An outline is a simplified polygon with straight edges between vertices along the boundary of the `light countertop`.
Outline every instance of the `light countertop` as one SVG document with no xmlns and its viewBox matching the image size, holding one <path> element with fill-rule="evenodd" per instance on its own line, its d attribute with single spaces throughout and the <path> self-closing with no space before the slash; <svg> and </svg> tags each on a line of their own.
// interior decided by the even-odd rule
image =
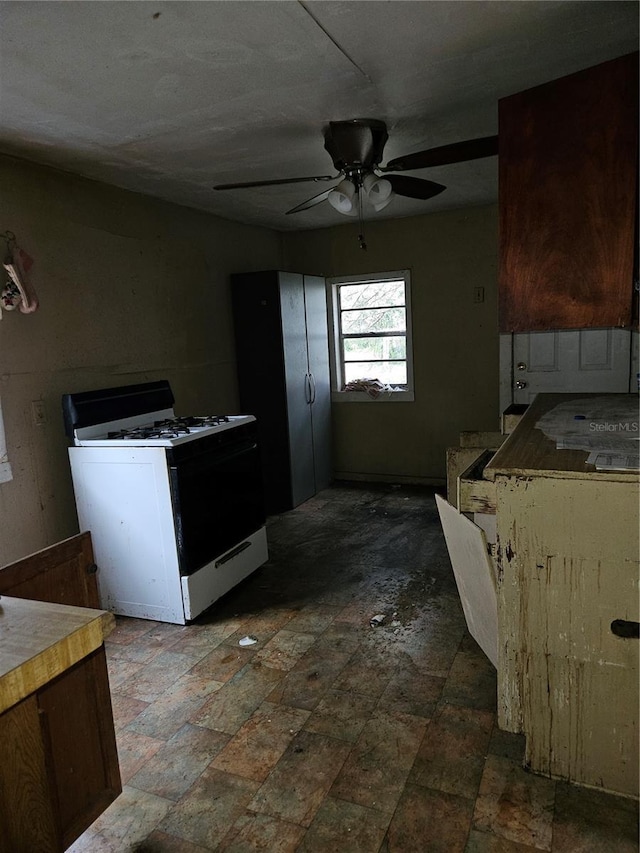
<svg viewBox="0 0 640 853">
<path fill-rule="evenodd" d="M 0 714 L 11 707 L 68 669 L 101 646 L 105 638 L 115 626 L 114 614 L 101 610 L 15 598 L 2 595 L 0 599 Z"/>
<path fill-rule="evenodd" d="M 484 470 L 484 478 L 494 480 L 497 475 L 526 477 L 531 475 L 562 478 L 583 478 L 629 482 L 638 479 L 638 472 L 610 471 L 600 471 L 587 461 L 589 453 L 585 450 L 558 448 L 555 441 L 536 426 L 541 418 L 562 404 L 569 402 L 576 405 L 576 411 L 589 411 L 589 401 L 593 399 L 594 405 L 606 397 L 613 413 L 621 403 L 628 405 L 630 401 L 636 405 L 637 395 L 625 394 L 574 394 L 545 393 L 537 395 L 514 430 L 495 454 Z M 586 432 L 589 428 L 589 420 L 580 414 Z"/>
</svg>

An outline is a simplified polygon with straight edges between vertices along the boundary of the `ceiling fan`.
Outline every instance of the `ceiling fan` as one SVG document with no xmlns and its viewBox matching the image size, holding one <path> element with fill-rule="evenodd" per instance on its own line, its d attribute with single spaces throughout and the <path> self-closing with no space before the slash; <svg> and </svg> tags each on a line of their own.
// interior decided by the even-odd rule
<svg viewBox="0 0 640 853">
<path fill-rule="evenodd" d="M 393 159 L 384 166 L 380 165 L 388 135 L 385 122 L 374 119 L 353 119 L 328 123 L 324 130 L 325 148 L 331 157 L 337 174 L 215 185 L 214 190 L 226 190 L 305 182 L 340 182 L 287 211 L 287 215 L 308 209 L 326 200 L 341 213 L 355 216 L 360 211 L 363 197 L 378 211 L 386 207 L 395 195 L 424 200 L 434 197 L 446 189 L 443 185 L 427 180 L 402 174 L 386 174 L 390 172 L 402 172 L 444 165 L 492 156 L 498 154 L 498 136 L 490 136 L 463 141 L 429 149 Z"/>
</svg>

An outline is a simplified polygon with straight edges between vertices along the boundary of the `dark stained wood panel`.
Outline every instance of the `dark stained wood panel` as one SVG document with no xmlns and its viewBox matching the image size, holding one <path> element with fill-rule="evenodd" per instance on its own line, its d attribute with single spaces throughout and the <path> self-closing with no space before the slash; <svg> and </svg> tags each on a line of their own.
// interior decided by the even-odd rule
<svg viewBox="0 0 640 853">
<path fill-rule="evenodd" d="M 60 853 L 63 849 L 51 803 L 50 789 L 47 780 L 45 752 L 41 737 L 41 727 L 36 697 L 30 696 L 0 716 L 0 825 L 0 853 Z"/>
<path fill-rule="evenodd" d="M 44 729 L 52 787 L 57 793 L 57 814 L 65 849 L 108 807 L 121 791 L 121 786 L 104 647 L 101 647 L 38 692 L 38 705 Z"/>
<path fill-rule="evenodd" d="M 632 293 L 637 177 L 638 103 L 638 56 L 637 52 L 501 100 L 499 104 L 500 295 L 500 331 L 515 332 L 597 327 L 626 327 L 632 324 Z"/>
<path fill-rule="evenodd" d="M 26 598 L 53 603 L 100 609 L 99 597 L 90 532 L 84 532 L 6 566 L 0 569 L 0 593 L 18 598 Z"/>
</svg>

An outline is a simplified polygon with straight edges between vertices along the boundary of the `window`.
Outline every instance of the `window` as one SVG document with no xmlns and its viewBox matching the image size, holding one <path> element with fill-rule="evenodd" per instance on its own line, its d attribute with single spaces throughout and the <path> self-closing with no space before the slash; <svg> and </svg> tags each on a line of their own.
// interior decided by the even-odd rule
<svg viewBox="0 0 640 853">
<path fill-rule="evenodd" d="M 408 270 L 361 276 L 328 279 L 332 311 L 332 379 L 333 397 L 334 401 L 413 400 L 413 383 L 410 308 L 410 279 Z"/>
</svg>

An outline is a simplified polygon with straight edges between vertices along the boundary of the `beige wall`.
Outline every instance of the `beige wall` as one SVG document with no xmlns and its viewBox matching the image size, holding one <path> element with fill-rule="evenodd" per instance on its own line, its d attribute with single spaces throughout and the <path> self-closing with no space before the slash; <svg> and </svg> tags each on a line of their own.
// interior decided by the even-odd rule
<svg viewBox="0 0 640 853">
<path fill-rule="evenodd" d="M 411 269 L 415 389 L 415 403 L 340 403 L 333 406 L 334 468 L 340 477 L 395 480 L 442 480 L 445 475 L 445 447 L 455 444 L 460 430 L 498 430 L 497 235 L 497 206 L 489 206 L 365 224 L 367 251 L 359 250 L 356 225 L 284 234 L 284 257 L 286 268 L 330 276 Z M 484 287 L 485 301 L 479 305 L 473 302 L 474 287 Z"/>
<path fill-rule="evenodd" d="M 267 229 L 253 228 L 9 158 L 0 158 L 0 233 L 10 229 L 35 261 L 31 276 L 42 306 L 34 315 L 4 314 L 0 326 L 0 394 L 13 480 L 0 485 L 0 566 L 78 531 L 60 405 L 62 393 L 168 378 L 176 396 L 176 411 L 183 414 L 237 411 L 237 392 L 228 277 L 231 272 L 280 266 L 280 235 Z M 46 423 L 38 427 L 33 422 L 31 401 L 43 401 Z"/>
<path fill-rule="evenodd" d="M 498 400 L 498 338 L 496 330 L 496 274 L 497 210 L 492 207 L 366 224 L 367 253 L 358 248 L 355 225 L 285 234 L 243 225 L 10 158 L 0 156 L 0 232 L 11 230 L 35 261 L 31 276 L 42 306 L 34 315 L 4 314 L 0 326 L 0 395 L 13 481 L 0 484 L 0 566 L 78 531 L 60 407 L 62 393 L 167 378 L 175 391 L 177 413 L 237 411 L 237 394 L 228 277 L 231 272 L 281 267 L 330 275 L 411 268 L 416 402 L 398 404 L 344 404 L 334 406 L 334 466 L 339 475 L 400 481 L 444 478 L 444 453 L 461 429 L 497 429 Z M 46 423 L 34 424 L 31 402 L 42 401 Z M 485 287 L 485 303 L 473 304 L 473 287 Z"/>
</svg>

